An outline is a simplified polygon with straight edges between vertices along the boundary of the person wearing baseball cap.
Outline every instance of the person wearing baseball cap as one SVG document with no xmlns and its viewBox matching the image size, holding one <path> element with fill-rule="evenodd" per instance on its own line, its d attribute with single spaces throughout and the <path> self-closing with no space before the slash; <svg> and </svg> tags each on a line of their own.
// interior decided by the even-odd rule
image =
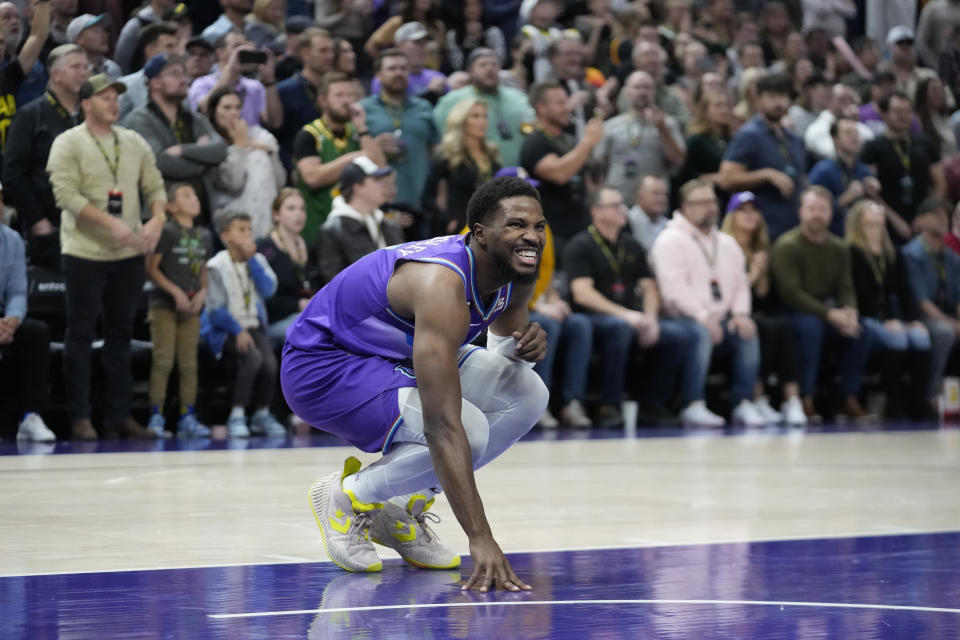
<svg viewBox="0 0 960 640">
<path fill-rule="evenodd" d="M 906 25 L 897 25 L 890 30 L 886 41 L 890 54 L 890 60 L 880 68 L 894 72 L 897 81 L 896 88 L 907 94 L 912 101 L 916 100 L 917 88 L 920 82 L 928 78 L 940 78 L 935 70 L 919 66 L 917 62 L 917 50 L 914 32 Z M 954 96 L 947 86 L 943 87 L 947 95 L 947 106 L 952 110 L 955 104 Z"/>
<path fill-rule="evenodd" d="M 109 35 L 108 30 L 112 22 L 109 14 L 105 13 L 97 15 L 86 13 L 71 20 L 66 30 L 67 42 L 79 45 L 85 50 L 91 65 L 91 75 L 103 73 L 113 80 L 118 80 L 122 74 L 119 64 L 105 57 L 110 48 Z"/>
<path fill-rule="evenodd" d="M 378 165 L 366 155 L 358 155 L 342 169 L 339 185 L 340 194 L 334 199 L 331 213 L 320 229 L 317 250 L 320 276 L 323 283 L 329 282 L 338 273 L 367 254 L 384 247 L 402 243 L 404 239 L 403 230 L 391 220 L 386 218 L 380 208 L 387 202 L 384 182 L 393 171 L 392 167 Z"/>
<path fill-rule="evenodd" d="M 421 97 L 434 104 L 447 90 L 445 74 L 427 67 L 428 57 L 428 47 L 431 41 L 431 36 L 428 30 L 419 22 L 408 22 L 401 26 L 394 35 L 393 46 L 407 57 L 408 71 L 407 95 Z M 378 76 L 373 79 L 371 86 L 371 95 L 381 93 L 381 81 Z"/>
</svg>

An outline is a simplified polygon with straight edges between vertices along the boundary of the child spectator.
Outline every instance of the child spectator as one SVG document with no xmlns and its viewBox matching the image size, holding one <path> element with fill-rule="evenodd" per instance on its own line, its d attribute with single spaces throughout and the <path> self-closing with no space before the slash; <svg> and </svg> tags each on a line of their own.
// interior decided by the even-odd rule
<svg viewBox="0 0 960 640">
<path fill-rule="evenodd" d="M 165 428 L 164 406 L 169 375 L 176 361 L 179 375 L 180 416 L 176 434 L 182 438 L 210 436 L 210 429 L 198 421 L 195 411 L 198 383 L 197 349 L 200 329 L 200 314 L 203 309 L 207 291 L 207 273 L 206 262 L 212 247 L 212 237 L 207 229 L 194 226 L 194 221 L 201 211 L 200 201 L 192 185 L 180 182 L 169 187 L 167 209 L 170 219 L 165 223 L 155 251 L 146 258 L 146 270 L 155 287 L 150 297 L 149 319 L 153 352 L 149 391 L 152 414 L 147 428 L 159 438 L 170 437 Z"/>
<path fill-rule="evenodd" d="M 278 364 L 265 330 L 268 325 L 264 299 L 273 296 L 277 287 L 277 278 L 264 256 L 258 253 L 253 239 L 250 215 L 243 212 L 227 210 L 216 214 L 216 225 L 225 248 L 207 262 L 209 273 L 208 304 L 202 320 L 201 335 L 219 359 L 224 352 L 238 358 L 238 369 L 234 386 L 232 411 L 227 422 L 228 434 L 230 438 L 245 438 L 251 435 L 285 436 L 286 430 L 269 411 L 276 384 Z M 256 409 L 248 425 L 245 408 L 251 398 Z"/>
</svg>

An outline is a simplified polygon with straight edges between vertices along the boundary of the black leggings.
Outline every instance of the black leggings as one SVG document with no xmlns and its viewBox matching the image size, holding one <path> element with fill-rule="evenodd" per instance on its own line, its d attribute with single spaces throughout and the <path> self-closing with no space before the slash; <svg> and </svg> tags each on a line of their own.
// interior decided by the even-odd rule
<svg viewBox="0 0 960 640">
<path fill-rule="evenodd" d="M 752 317 L 757 325 L 761 351 L 761 361 L 759 375 L 759 379 L 764 381 L 772 374 L 776 374 L 781 384 L 798 382 L 798 370 L 796 350 L 796 340 L 793 327 L 788 318 L 783 316 L 772 316 L 764 314 L 757 314 Z"/>
</svg>

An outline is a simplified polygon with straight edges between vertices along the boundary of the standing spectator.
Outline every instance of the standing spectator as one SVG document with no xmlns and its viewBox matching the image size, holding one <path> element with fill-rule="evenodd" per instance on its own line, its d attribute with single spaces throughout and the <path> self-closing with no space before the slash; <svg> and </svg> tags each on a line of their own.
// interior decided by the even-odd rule
<svg viewBox="0 0 960 640">
<path fill-rule="evenodd" d="M 790 81 L 784 74 L 762 77 L 757 84 L 760 113 L 743 126 L 733 138 L 725 153 L 717 183 L 725 191 L 751 190 L 757 195 L 759 209 L 763 212 L 772 240 L 797 225 L 797 195 L 803 187 L 806 173 L 806 160 L 802 140 L 780 125 L 789 105 Z"/>
<path fill-rule="evenodd" d="M 857 71 L 850 71 L 839 78 L 839 82 L 854 89 L 860 97 L 862 102 L 870 101 L 870 89 L 872 77 L 878 72 L 881 59 L 880 48 L 875 40 L 864 36 L 854 39 L 851 46 L 860 63 L 866 71 L 866 75 L 862 75 Z"/>
<path fill-rule="evenodd" d="M 841 237 L 845 234 L 847 213 L 847 209 L 859 200 L 865 197 L 875 200 L 879 199 L 881 191 L 880 183 L 867 166 L 858 160 L 861 147 L 857 120 L 842 115 L 831 124 L 830 133 L 836 153 L 834 158 L 825 158 L 816 164 L 810 172 L 810 184 L 825 187 L 833 196 L 833 214 L 830 226 L 830 232 Z"/>
<path fill-rule="evenodd" d="M 224 87 L 231 87 L 244 95 L 243 117 L 250 126 L 261 124 L 269 128 L 277 128 L 282 124 L 283 110 L 277 92 L 273 54 L 267 51 L 267 64 L 247 66 L 240 63 L 238 54 L 242 51 L 253 51 L 242 32 L 230 31 L 216 41 L 215 50 L 218 65 L 213 73 L 193 80 L 188 93 L 191 108 L 202 112 L 206 110 L 208 100 L 214 90 Z M 258 67 L 255 74 L 259 79 L 248 78 L 244 73 L 252 73 Z M 222 0 L 225 2 L 245 0 Z"/>
<path fill-rule="evenodd" d="M 424 189 L 422 207 L 431 217 L 432 235 L 454 234 L 466 224 L 466 209 L 469 199 L 479 186 L 493 177 L 501 168 L 497 147 L 486 139 L 488 127 L 488 109 L 485 101 L 479 98 L 466 98 L 454 106 L 446 120 L 446 127 Z M 441 203 L 439 196 L 442 191 L 443 197 Z"/>
<path fill-rule="evenodd" d="M 397 195 L 393 202 L 409 205 L 419 205 L 430 168 L 430 157 L 432 148 L 440 139 L 433 117 L 432 106 L 426 100 L 409 96 L 407 90 L 409 73 L 406 55 L 396 49 L 386 49 L 374 64 L 380 87 L 379 93 L 371 95 L 360 102 L 367 114 L 367 126 L 386 155 L 387 161 L 396 172 Z"/>
<path fill-rule="evenodd" d="M 717 229 L 719 207 L 711 183 L 704 181 L 692 181 L 681 189 L 681 208 L 654 243 L 650 256 L 663 302 L 664 312 L 682 323 L 695 336 L 693 361 L 687 364 L 695 371 L 690 387 L 685 389 L 684 398 L 688 405 L 681 415 L 683 423 L 722 427 L 724 420 L 708 410 L 704 402 L 706 377 L 714 350 L 731 353 L 733 367 L 731 397 L 733 423 L 758 427 L 767 421 L 752 402 L 760 358 L 756 325 L 750 317 L 751 308 L 750 287 L 744 255 L 735 240 Z"/>
<path fill-rule="evenodd" d="M 187 76 L 191 81 L 196 78 L 209 74 L 212 70 L 215 61 L 213 46 L 205 39 L 200 36 L 194 36 L 187 40 L 185 48 L 187 59 L 185 64 Z"/>
<path fill-rule="evenodd" d="M 251 11 L 253 4 L 252 0 L 219 0 L 219 4 L 223 9 L 223 13 L 211 24 L 204 29 L 201 35 L 212 43 L 216 43 L 220 38 L 229 33 L 235 31 L 243 32 L 246 26 L 246 17 Z"/>
<path fill-rule="evenodd" d="M 916 206 L 929 195 L 941 196 L 945 191 L 945 180 L 942 167 L 932 145 L 924 135 L 911 133 L 910 126 L 914 114 L 911 102 L 906 94 L 896 91 L 881 100 L 878 105 L 886 124 L 886 133 L 864 145 L 860 160 L 868 166 L 881 183 L 883 200 L 889 208 L 888 217 L 897 244 L 902 244 L 913 236 L 911 225 L 915 216 Z"/>
<path fill-rule="evenodd" d="M 102 358 L 106 378 L 104 435 L 122 434 L 133 437 L 152 437 L 151 433 L 131 417 L 130 343 L 136 311 L 144 279 L 144 255 L 154 249 L 164 224 L 166 199 L 162 176 L 156 167 L 153 150 L 138 133 L 115 125 L 118 111 L 117 96 L 125 87 L 101 75 L 90 77 L 79 93 L 85 121 L 54 139 L 47 166 L 57 203 L 62 208 L 60 233 L 66 289 L 66 331 L 64 361 L 64 375 L 72 435 L 77 439 L 97 439 L 97 434 L 90 420 L 90 359 L 98 318 L 102 314 L 103 345 Z M 152 216 L 147 223 L 141 224 L 141 193 Z"/>
<path fill-rule="evenodd" d="M 151 56 L 145 56 L 143 31 L 150 25 L 161 20 L 163 14 L 175 4 L 175 0 L 149 0 L 149 2 L 124 24 L 117 41 L 115 49 L 115 59 L 124 73 L 131 74 L 141 66 Z M 176 35 L 176 27 L 171 35 Z M 138 47 L 143 57 L 138 54 Z"/>
<path fill-rule="evenodd" d="M 920 309 L 920 316 L 929 333 L 932 345 L 931 369 L 925 398 L 935 398 L 940 391 L 943 374 L 960 331 L 960 258 L 952 251 L 946 250 L 942 239 L 948 229 L 948 202 L 935 198 L 929 198 L 919 204 L 916 223 L 921 233 L 902 248 L 902 253 L 914 298 Z"/>
<path fill-rule="evenodd" d="M 50 29 L 50 2 L 39 2 L 35 8 L 29 36 L 17 54 L 15 51 L 16 43 L 11 44 L 6 37 L 0 39 L 0 60 L 6 59 L 9 53 L 10 61 L 0 71 L 0 103 L 6 106 L 0 111 L 0 156 L 5 151 L 7 137 L 7 133 L 17 109 L 16 95 L 26 78 L 38 59 Z M 4 177 L 4 183 L 9 181 Z"/>
<path fill-rule="evenodd" d="M 271 133 L 259 126 L 249 126 L 241 116 L 243 104 L 242 98 L 233 88 L 221 88 L 214 92 L 208 103 L 208 119 L 219 137 L 227 143 L 225 160 L 216 166 L 213 176 L 212 211 L 245 207 L 250 213 L 254 239 L 261 239 L 274 227 L 270 215 L 271 206 L 280 190 L 286 182 L 287 175 L 279 158 L 279 148 L 276 140 Z"/>
<path fill-rule="evenodd" d="M 495 51 L 503 65 L 508 61 L 506 42 L 503 32 L 499 27 L 487 24 L 484 18 L 484 0 L 464 0 L 462 8 L 462 23 L 458 25 L 453 25 L 446 31 L 446 44 L 445 49 L 447 66 L 454 71 L 464 71 L 466 60 L 474 49 L 481 47 L 486 47 Z"/>
<path fill-rule="evenodd" d="M 59 227 L 62 215 L 56 203 L 46 166 L 53 140 L 61 133 L 77 125 L 79 121 L 79 90 L 89 77 L 87 57 L 83 49 L 76 45 L 63 45 L 52 50 L 47 61 L 50 77 L 46 94 L 23 107 L 16 116 L 8 132 L 8 144 L 3 158 L 5 183 L 3 194 L 8 203 L 16 208 L 28 247 L 31 264 L 55 271 L 60 271 Z"/>
<path fill-rule="evenodd" d="M 829 95 L 828 82 L 823 75 L 815 73 L 806 77 L 803 81 L 798 98 L 788 110 L 787 117 L 790 123 L 789 130 L 802 139 L 810 125 L 814 123 L 829 104 Z"/>
<path fill-rule="evenodd" d="M 620 191 L 626 202 L 633 199 L 640 177 L 648 175 L 655 175 L 668 180 L 672 170 L 683 165 L 686 151 L 682 133 L 675 119 L 667 115 L 653 101 L 655 89 L 654 79 L 645 71 L 636 71 L 628 77 L 624 89 L 629 101 L 629 111 L 611 119 L 605 123 L 603 139 L 593 152 L 595 158 L 603 162 L 607 170 L 606 183 Z"/>
<path fill-rule="evenodd" d="M 0 224 L 0 363 L 13 361 L 17 383 L 18 409 L 23 412 L 18 426 L 17 440 L 51 442 L 56 439 L 55 435 L 47 426 L 41 416 L 46 407 L 49 382 L 50 336 L 49 327 L 43 322 L 27 317 L 27 281 L 24 243 L 18 234 L 7 226 Z"/>
<path fill-rule="evenodd" d="M 269 324 L 267 335 L 275 351 L 282 347 L 287 330 L 319 288 L 316 262 L 301 235 L 306 219 L 306 210 L 304 200 L 297 189 L 285 186 L 272 204 L 272 215 L 275 226 L 271 233 L 257 242 L 258 251 L 265 257 L 277 277 L 277 291 L 266 302 Z"/>
<path fill-rule="evenodd" d="M 817 118 L 807 129 L 803 137 L 806 149 L 817 161 L 826 158 L 834 158 L 836 154 L 832 137 L 829 133 L 834 122 L 841 117 L 853 119 L 858 129 L 858 137 L 861 144 L 865 143 L 873 139 L 873 132 L 867 125 L 857 122 L 859 111 L 859 97 L 851 88 L 841 84 L 837 84 L 832 87 L 828 107 L 821 112 Z"/>
<path fill-rule="evenodd" d="M 142 50 L 146 56 L 145 60 L 149 60 L 161 53 L 172 55 L 176 55 L 177 39 L 175 25 L 164 22 L 156 22 L 150 24 L 143 29 L 140 41 Z M 121 122 L 132 110 L 146 105 L 149 99 L 146 76 L 141 64 L 138 70 L 120 78 L 120 82 L 128 88 L 120 97 L 119 104 L 119 118 Z"/>
<path fill-rule="evenodd" d="M 680 185 L 695 179 L 707 180 L 716 185 L 723 156 L 732 136 L 731 125 L 731 106 L 729 96 L 724 92 L 711 91 L 703 93 L 696 107 L 694 116 L 688 128 L 689 135 L 685 144 L 686 148 L 685 161 L 676 181 Z M 721 192 L 717 194 L 724 197 L 725 193 Z"/>
<path fill-rule="evenodd" d="M 533 46 L 531 40 L 522 34 L 518 34 L 511 42 L 509 66 L 499 71 L 499 81 L 502 86 L 513 88 L 526 92 L 532 83 Z"/>
<path fill-rule="evenodd" d="M 213 172 L 227 157 L 227 144 L 215 131 L 206 117 L 187 108 L 184 103 L 187 93 L 187 83 L 183 57 L 159 54 L 149 60 L 143 70 L 148 81 L 149 103 L 131 112 L 124 121 L 125 126 L 141 133 L 156 155 L 157 167 L 166 181 L 188 181 L 193 187 L 202 205 L 202 220 L 209 224 L 212 219 L 211 201 Z"/>
<path fill-rule="evenodd" d="M 916 24 L 918 4 L 915 0 L 866 0 L 866 32 L 868 36 L 878 41 L 883 41 L 888 35 L 891 30 L 897 27 Z"/>
<path fill-rule="evenodd" d="M 477 48 L 467 58 L 467 69 L 472 84 L 448 93 L 438 102 L 434 110 L 434 117 L 439 130 L 443 129 L 448 115 L 455 104 L 466 98 L 480 97 L 488 104 L 488 120 L 487 139 L 497 146 L 503 166 L 516 166 L 520 164 L 520 150 L 524 143 L 524 128 L 534 120 L 530 102 L 525 92 L 499 85 L 500 62 L 494 51 L 486 48 Z"/>
<path fill-rule="evenodd" d="M 272 48 L 277 38 L 284 33 L 285 0 L 254 0 L 250 13 L 246 15 L 243 30 L 249 42 L 258 49 Z"/>
<path fill-rule="evenodd" d="M 540 194 L 545 216 L 550 225 L 559 252 L 563 252 L 566 242 L 589 226 L 589 213 L 586 206 L 586 191 L 584 168 L 592 151 L 601 141 L 604 134 L 602 117 L 594 117 L 586 129 L 584 137 L 576 142 L 566 131 L 570 118 L 570 104 L 565 90 L 559 83 L 547 81 L 532 87 L 530 98 L 537 114 L 537 128 L 524 140 L 521 155 L 521 166 L 540 183 Z"/>
<path fill-rule="evenodd" d="M 864 331 L 858 315 L 848 248 L 841 239 L 829 233 L 832 195 L 822 187 L 812 186 L 801 195 L 800 225 L 776 240 L 771 255 L 771 270 L 782 303 L 790 312 L 797 340 L 800 386 L 804 410 L 810 420 L 818 420 L 814 399 L 821 355 L 829 343 L 842 344 L 840 389 L 844 397 L 842 413 L 853 419 L 862 420 L 868 417 L 857 398 L 871 345 L 870 334 Z"/>
<path fill-rule="evenodd" d="M 597 90 L 587 77 L 584 62 L 584 45 L 578 34 L 565 34 L 550 43 L 547 49 L 547 56 L 552 70 L 546 79 L 558 81 L 568 93 L 571 112 L 572 131 L 577 138 L 582 137 L 586 124 L 595 113 L 598 107 L 608 113 L 612 111 L 606 91 Z"/>
<path fill-rule="evenodd" d="M 119 64 L 105 57 L 110 49 L 108 34 L 108 29 L 110 22 L 109 14 L 104 13 L 97 15 L 87 13 L 74 18 L 70 23 L 66 32 L 68 43 L 80 45 L 85 51 L 91 65 L 90 70 L 91 75 L 102 73 L 108 76 L 112 80 L 118 80 L 122 74 Z"/>
<path fill-rule="evenodd" d="M 446 39 L 445 34 L 446 29 L 440 15 L 439 4 L 436 0 L 406 0 L 400 4 L 399 13 L 391 17 L 370 35 L 363 47 L 364 51 L 371 61 L 377 58 L 381 50 L 399 44 L 395 36 L 402 26 L 415 22 L 426 28 L 433 43 L 438 47 L 442 47 Z M 438 68 L 440 58 L 436 57 L 437 64 L 429 65 L 433 68 Z"/>
<path fill-rule="evenodd" d="M 333 70 L 342 72 L 353 78 L 357 78 L 357 56 L 353 46 L 350 41 L 340 37 L 333 40 L 333 49 L 334 53 L 333 62 Z"/>
<path fill-rule="evenodd" d="M 650 251 L 658 235 L 666 228 L 668 221 L 666 215 L 669 210 L 669 191 L 667 183 L 663 178 L 653 175 L 643 177 L 638 183 L 635 203 L 628 212 L 629 230 L 647 255 Z"/>
<path fill-rule="evenodd" d="M 847 29 L 847 21 L 853 19 L 857 14 L 857 6 L 855 0 L 803 0 L 803 28 L 805 32 L 815 29 L 821 29 L 830 37 L 840 36 L 845 38 Z"/>
<path fill-rule="evenodd" d="M 332 70 L 334 57 L 333 40 L 328 32 L 314 27 L 306 29 L 298 38 L 296 50 L 303 62 L 303 70 L 278 84 L 278 95 L 283 106 L 283 122 L 277 133 L 277 138 L 280 145 L 282 162 L 289 171 L 292 167 L 292 151 L 294 139 L 303 126 L 320 117 L 321 112 L 317 99 L 318 91 L 325 73 Z"/>
<path fill-rule="evenodd" d="M 664 405 L 672 397 L 677 376 L 683 364 L 694 358 L 693 335 L 675 320 L 659 317 L 660 295 L 642 249 L 630 235 L 621 233 L 626 223 L 626 206 L 616 188 L 599 188 L 591 195 L 590 213 L 593 224 L 570 240 L 565 250 L 564 262 L 569 282 L 574 311 L 587 313 L 593 327 L 594 341 L 599 344 L 602 367 L 601 403 L 594 421 L 600 428 L 622 425 L 620 406 L 624 391 L 630 357 L 635 344 L 644 350 L 653 350 L 653 361 L 647 370 L 653 373 L 649 382 L 643 386 L 640 399 L 643 419 L 658 422 L 671 420 L 673 416 Z M 683 387 L 688 388 L 693 367 L 684 367 Z"/>
<path fill-rule="evenodd" d="M 412 22 L 403 25 L 397 30 L 394 39 L 395 47 L 408 58 L 408 82 L 407 91 L 408 95 L 422 97 L 435 104 L 446 91 L 446 76 L 442 73 L 427 67 L 428 57 L 428 50 L 431 36 L 429 31 L 421 24 L 417 22 Z M 371 93 L 377 93 L 381 90 L 379 77 L 374 77 L 371 86 Z"/>
<path fill-rule="evenodd" d="M 276 64 L 276 79 L 281 82 L 292 77 L 303 69 L 303 62 L 299 51 L 301 35 L 308 29 L 316 27 L 314 22 L 308 17 L 304 15 L 295 15 L 288 10 L 288 17 L 285 23 L 285 30 L 284 41 L 285 47 Z"/>
<path fill-rule="evenodd" d="M 858 113 L 859 121 L 868 126 L 876 137 L 883 135 L 887 127 L 879 108 L 879 103 L 895 91 L 895 77 L 890 71 L 880 71 L 871 78 L 869 101 L 861 106 Z M 912 131 L 920 132 L 919 124 L 915 122 L 911 126 Z"/>
<path fill-rule="evenodd" d="M 562 36 L 563 32 L 559 27 L 557 21 L 563 11 L 563 3 L 557 0 L 523 0 L 520 5 L 520 17 L 523 22 L 522 33 L 533 41 L 535 57 L 534 66 L 534 81 L 538 83 L 546 80 L 552 70 L 547 54 L 547 49 L 552 41 Z"/>
<path fill-rule="evenodd" d="M 960 26 L 960 3 L 955 0 L 931 0 L 923 5 L 917 28 L 917 48 L 921 62 L 926 66 L 932 69 L 936 69 L 941 55 L 948 48 L 950 37 L 956 27 Z"/>
<path fill-rule="evenodd" d="M 334 200 L 332 212 L 322 226 L 318 237 L 317 260 L 321 282 L 325 285 L 341 271 L 364 256 L 376 250 L 404 242 L 401 228 L 385 217 L 380 208 L 386 201 L 383 183 L 387 175 L 393 171 L 390 166 L 380 167 L 365 155 L 360 155 L 345 166 L 340 177 L 340 195 Z"/>
<path fill-rule="evenodd" d="M 336 32 L 339 39 L 348 44 L 356 64 L 357 58 L 355 51 L 362 51 L 368 34 L 371 33 L 373 24 L 372 9 L 373 3 L 368 0 L 323 0 L 315 3 L 314 23 L 322 29 Z M 365 56 L 359 68 L 364 74 L 369 68 L 369 61 Z"/>
<path fill-rule="evenodd" d="M 939 76 L 950 91 L 955 96 L 960 95 L 960 25 L 956 25 L 952 30 L 937 63 L 936 69 Z"/>
<path fill-rule="evenodd" d="M 796 340 L 790 319 L 778 312 L 770 276 L 769 261 L 770 241 L 762 215 L 756 205 L 756 196 L 750 192 L 739 192 L 729 200 L 721 231 L 733 237 L 744 253 L 748 277 L 750 282 L 752 318 L 757 327 L 761 355 L 758 381 L 754 390 L 754 405 L 769 423 L 784 422 L 789 425 L 802 426 L 808 424 L 799 395 Z M 782 402 L 780 412 L 774 410 L 766 393 L 766 383 L 774 373 L 782 387 Z"/>
<path fill-rule="evenodd" d="M 946 105 L 946 97 L 943 83 L 936 77 L 930 77 L 920 81 L 917 92 L 916 101 L 916 113 L 924 134 L 931 143 L 936 157 L 941 160 L 957 151 L 957 139 L 950 121 L 950 112 Z"/>
<path fill-rule="evenodd" d="M 946 247 L 950 249 L 960 257 L 960 204 L 953 209 L 952 220 L 949 231 L 943 237 L 943 241 Z"/>
<path fill-rule="evenodd" d="M 168 437 L 164 412 L 168 378 L 176 362 L 178 372 L 180 409 L 176 435 L 183 438 L 210 436 L 210 429 L 198 421 L 195 409 L 198 385 L 198 349 L 201 313 L 204 307 L 207 291 L 207 273 L 206 262 L 212 250 L 212 237 L 208 230 L 194 224 L 201 211 L 201 202 L 190 183 L 174 183 L 168 191 L 167 210 L 171 218 L 164 226 L 156 247 L 146 260 L 146 273 L 155 286 L 150 295 L 148 319 L 153 347 L 150 386 L 151 416 L 147 427 L 158 438 Z"/>
<path fill-rule="evenodd" d="M 302 233 L 309 248 L 313 251 L 318 231 L 332 208 L 335 188 L 344 166 L 363 153 L 379 165 L 385 164 L 385 158 L 379 145 L 367 129 L 365 109 L 355 101 L 353 80 L 340 72 L 330 72 L 323 77 L 316 99 L 323 115 L 305 126 L 295 137 L 293 154 L 299 178 L 298 186 L 307 206 L 307 222 Z"/>
<path fill-rule="evenodd" d="M 176 53 L 183 54 L 186 50 L 187 43 L 193 36 L 193 19 L 189 8 L 183 3 L 178 3 L 166 11 L 162 15 L 162 21 L 173 24 L 177 29 L 177 46 Z"/>
<path fill-rule="evenodd" d="M 931 340 L 927 329 L 919 320 L 919 310 L 910 288 L 909 279 L 904 261 L 895 250 L 887 232 L 883 205 L 862 199 L 852 210 L 846 224 L 846 239 L 851 247 L 852 274 L 857 297 L 857 305 L 865 329 L 872 334 L 872 343 L 883 349 L 882 360 L 884 388 L 887 399 L 885 419 L 902 419 L 906 414 L 905 397 L 911 399 L 910 415 L 920 419 L 930 419 L 933 409 L 932 396 L 928 395 L 931 352 Z M 909 371 L 911 386 L 905 395 L 902 383 L 903 371 Z"/>
<path fill-rule="evenodd" d="M 208 261 L 208 289 L 206 309 L 201 319 L 201 337 L 219 359 L 224 354 L 237 359 L 238 367 L 233 390 L 233 405 L 226 425 L 229 438 L 245 438 L 251 435 L 285 436 L 286 430 L 269 411 L 277 381 L 277 358 L 265 333 L 268 323 L 264 300 L 273 296 L 277 286 L 277 279 L 264 256 L 258 253 L 252 236 L 249 215 L 236 211 L 222 211 L 217 214 L 216 225 L 225 248 Z M 249 423 L 246 414 L 247 404 L 252 404 L 254 411 Z"/>
<path fill-rule="evenodd" d="M 916 60 L 915 44 L 913 31 L 908 26 L 900 25 L 892 29 L 887 39 L 887 44 L 891 53 L 890 59 L 883 69 L 893 72 L 896 79 L 896 89 L 901 91 L 909 97 L 911 101 L 915 101 L 916 97 L 918 84 L 925 78 L 936 77 L 936 71 L 918 66 Z M 948 94 L 947 103 L 951 108 L 954 104 L 953 95 Z"/>
<path fill-rule="evenodd" d="M 681 130 L 685 129 L 690 119 L 690 113 L 685 100 L 674 87 L 669 85 L 666 78 L 668 57 L 667 53 L 660 45 L 646 41 L 640 41 L 633 49 L 631 53 L 632 69 L 627 66 L 627 72 L 619 76 L 625 87 L 629 76 L 633 71 L 644 71 L 652 77 L 654 82 L 654 93 L 651 99 L 651 103 L 657 106 L 676 121 Z M 622 91 L 617 102 L 620 112 L 628 112 L 632 107 L 630 103 L 631 98 L 627 91 Z"/>
</svg>

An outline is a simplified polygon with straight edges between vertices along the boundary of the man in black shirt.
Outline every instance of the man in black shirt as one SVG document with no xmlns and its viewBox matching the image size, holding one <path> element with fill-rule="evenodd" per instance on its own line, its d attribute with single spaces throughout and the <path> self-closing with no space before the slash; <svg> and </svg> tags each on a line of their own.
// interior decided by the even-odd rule
<svg viewBox="0 0 960 640">
<path fill-rule="evenodd" d="M 603 119 L 595 116 L 585 127 L 583 138 L 575 143 L 566 132 L 571 114 L 566 91 L 559 83 L 547 81 L 534 86 L 529 96 L 537 116 L 537 128 L 524 139 L 520 157 L 520 165 L 542 184 L 539 189 L 545 216 L 550 224 L 557 246 L 557 255 L 562 257 L 564 243 L 587 227 L 589 219 L 584 202 L 584 190 L 583 168 L 590 156 L 591 151 L 603 138 Z"/>
<path fill-rule="evenodd" d="M 80 121 L 78 92 L 89 76 L 87 54 L 76 44 L 66 44 L 53 49 L 47 59 L 50 80 L 45 94 L 25 106 L 18 112 L 7 133 L 7 145 L 3 159 L 4 195 L 8 202 L 18 210 L 23 234 L 28 241 L 27 251 L 31 264 L 58 271 L 60 267 L 59 232 L 61 210 L 56 204 L 49 177 L 45 169 L 53 140 L 61 133 L 77 125 Z"/>
<path fill-rule="evenodd" d="M 595 344 L 599 344 L 603 369 L 602 404 L 595 422 L 602 427 L 622 423 L 620 407 L 632 344 L 648 350 L 656 346 L 655 374 L 642 393 L 642 415 L 655 422 L 673 417 L 662 405 L 673 394 L 675 381 L 681 364 L 692 359 L 697 336 L 680 322 L 659 317 L 660 297 L 656 282 L 646 262 L 643 249 L 629 233 L 622 233 L 627 221 L 627 208 L 618 190 L 604 186 L 591 195 L 590 212 L 593 224 L 573 237 L 566 246 L 564 262 L 569 281 L 574 311 L 581 311 L 589 316 L 594 328 Z"/>
<path fill-rule="evenodd" d="M 930 141 L 924 135 L 910 133 L 910 127 L 914 114 L 911 101 L 906 94 L 897 91 L 881 99 L 878 106 L 886 124 L 886 133 L 865 144 L 861 154 L 861 161 L 868 165 L 882 185 L 881 196 L 888 209 L 888 219 L 892 229 L 892 237 L 899 244 L 905 243 L 914 235 L 912 227 L 918 204 L 929 196 L 943 197 L 945 193 L 945 180 L 942 167 Z"/>
</svg>

